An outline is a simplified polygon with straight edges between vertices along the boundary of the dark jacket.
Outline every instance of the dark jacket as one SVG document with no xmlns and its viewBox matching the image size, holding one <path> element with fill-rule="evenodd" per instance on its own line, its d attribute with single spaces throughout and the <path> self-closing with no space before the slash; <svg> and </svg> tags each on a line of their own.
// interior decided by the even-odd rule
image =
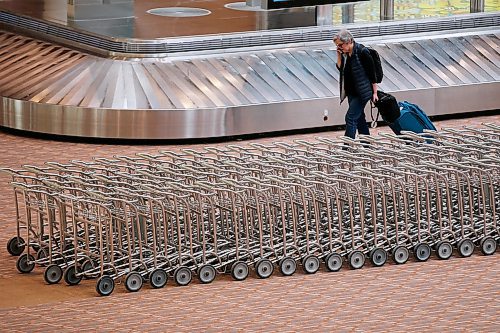
<svg viewBox="0 0 500 333">
<path fill-rule="evenodd" d="M 354 42 L 353 51 L 350 60 L 352 75 L 351 79 L 353 80 L 356 95 L 360 97 L 363 103 L 368 101 L 372 98 L 373 92 L 372 85 L 375 81 L 374 65 L 368 50 L 361 44 Z M 346 58 L 342 57 L 341 68 L 339 68 L 340 72 L 340 88 L 341 104 L 346 96 L 344 90 L 345 75 L 344 71 Z"/>
</svg>

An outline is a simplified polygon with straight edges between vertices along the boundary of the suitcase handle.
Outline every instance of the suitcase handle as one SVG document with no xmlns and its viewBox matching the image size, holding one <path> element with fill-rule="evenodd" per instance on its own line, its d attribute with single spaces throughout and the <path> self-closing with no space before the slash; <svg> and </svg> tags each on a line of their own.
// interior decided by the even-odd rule
<svg viewBox="0 0 500 333">
<path fill-rule="evenodd" d="M 370 105 L 371 109 L 370 112 L 372 121 L 371 124 L 371 128 L 374 129 L 377 127 L 378 123 L 378 121 L 380 113 L 378 109 L 375 105 L 370 99 Z M 375 109 L 377 109 L 377 113 L 375 118 L 374 120 L 373 111 Z"/>
</svg>

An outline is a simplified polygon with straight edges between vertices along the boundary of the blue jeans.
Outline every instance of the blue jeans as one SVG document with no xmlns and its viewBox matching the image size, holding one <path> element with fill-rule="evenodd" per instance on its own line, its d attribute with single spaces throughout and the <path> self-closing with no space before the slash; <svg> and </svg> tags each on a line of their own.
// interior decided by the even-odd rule
<svg viewBox="0 0 500 333">
<path fill-rule="evenodd" d="M 356 135 L 356 130 L 358 130 L 359 134 L 364 134 L 369 135 L 369 129 L 366 120 L 364 109 L 366 105 L 367 101 L 363 103 L 361 99 L 357 96 L 353 96 L 347 95 L 349 107 L 345 117 L 346 127 L 345 136 L 349 137 L 354 139 Z"/>
</svg>

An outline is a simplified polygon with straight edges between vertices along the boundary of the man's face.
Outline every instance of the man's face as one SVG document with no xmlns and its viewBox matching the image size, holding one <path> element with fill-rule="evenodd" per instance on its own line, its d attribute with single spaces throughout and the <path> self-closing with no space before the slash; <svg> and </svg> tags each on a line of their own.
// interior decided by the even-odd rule
<svg viewBox="0 0 500 333">
<path fill-rule="evenodd" d="M 350 44 L 352 44 L 352 42 L 343 42 L 339 39 L 338 39 L 334 41 L 334 42 L 338 50 L 339 50 L 343 53 L 345 53 L 349 52 Z"/>
</svg>

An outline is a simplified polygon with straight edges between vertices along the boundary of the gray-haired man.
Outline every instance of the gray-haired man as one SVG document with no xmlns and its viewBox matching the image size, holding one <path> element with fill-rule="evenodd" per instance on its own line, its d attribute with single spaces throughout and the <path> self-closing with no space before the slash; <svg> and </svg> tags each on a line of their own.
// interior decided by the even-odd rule
<svg viewBox="0 0 500 333">
<path fill-rule="evenodd" d="M 345 118 L 346 124 L 345 136 L 355 139 L 356 129 L 361 134 L 370 134 L 366 120 L 364 110 L 367 103 L 370 99 L 374 102 L 378 100 L 377 93 L 378 87 L 377 87 L 374 63 L 369 51 L 362 44 L 355 42 L 353 36 L 349 31 L 344 29 L 340 31 L 334 36 L 333 40 L 337 48 L 337 67 L 340 72 L 340 92 L 341 102 L 347 97 L 349 105 Z"/>
</svg>

